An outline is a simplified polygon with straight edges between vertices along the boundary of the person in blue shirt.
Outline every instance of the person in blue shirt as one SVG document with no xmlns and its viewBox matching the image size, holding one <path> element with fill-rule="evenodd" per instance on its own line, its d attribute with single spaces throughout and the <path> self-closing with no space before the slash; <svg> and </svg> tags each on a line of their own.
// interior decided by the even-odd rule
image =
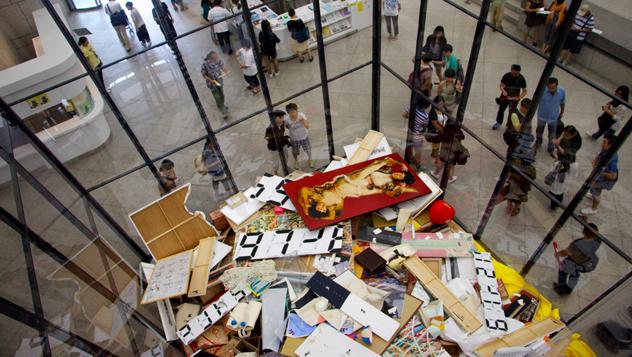
<svg viewBox="0 0 632 357">
<path fill-rule="evenodd" d="M 582 215 L 592 215 L 597 213 L 601 200 L 601 194 L 602 190 L 610 190 L 613 188 L 619 177 L 618 162 L 618 153 L 615 153 L 593 184 L 590 189 L 590 193 L 586 195 L 587 198 L 592 199 L 592 206 L 589 208 L 585 208 L 580 211 Z M 598 155 L 593 161 L 593 168 L 595 168 L 601 159 L 613 145 L 617 138 L 613 133 L 606 133 L 602 142 L 602 149 Z"/>
<path fill-rule="evenodd" d="M 541 145 L 543 140 L 543 133 L 546 126 L 548 130 L 548 137 L 547 150 L 552 156 L 554 147 L 553 140 L 557 138 L 557 126 L 564 113 L 565 101 L 566 97 L 564 89 L 558 85 L 558 78 L 550 77 L 547 84 L 547 89 L 542 96 L 538 107 L 537 118 L 536 140 L 534 146 L 534 151 L 537 152 Z"/>
</svg>

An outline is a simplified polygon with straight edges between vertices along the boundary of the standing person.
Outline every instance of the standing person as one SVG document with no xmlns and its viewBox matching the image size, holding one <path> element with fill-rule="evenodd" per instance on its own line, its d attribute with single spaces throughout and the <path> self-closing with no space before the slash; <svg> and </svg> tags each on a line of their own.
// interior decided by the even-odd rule
<svg viewBox="0 0 632 357">
<path fill-rule="evenodd" d="M 295 10 L 291 7 L 288 11 L 290 19 L 287 23 L 287 28 L 291 35 L 292 41 L 292 49 L 294 53 L 298 56 L 300 62 L 303 63 L 305 54 L 306 54 L 310 62 L 314 61 L 310 50 L 309 45 L 310 32 L 301 19 L 297 18 Z"/>
<path fill-rule="evenodd" d="M 127 2 L 126 7 L 130 12 L 130 16 L 134 25 L 136 29 L 137 36 L 143 47 L 147 47 L 151 46 L 151 40 L 145 24 L 143 19 L 138 10 L 134 7 L 132 2 Z"/>
<path fill-rule="evenodd" d="M 431 107 L 429 117 L 430 125 L 428 125 L 428 130 L 432 135 L 427 136 L 426 140 L 431 143 L 432 147 L 431 156 L 433 158 L 435 166 L 435 170 L 429 173 L 437 179 L 439 179 L 443 168 L 443 163 L 440 158 L 440 153 L 441 143 L 444 139 L 445 124 L 448 120 L 448 116 L 441 112 L 439 109 L 446 111 L 448 111 L 444 98 L 440 95 L 438 95 L 432 100 L 438 108 Z"/>
<path fill-rule="evenodd" d="M 496 130 L 502 125 L 505 111 L 509 107 L 510 109 L 510 114 L 514 110 L 518 102 L 527 95 L 527 83 L 525 78 L 521 74 L 521 66 L 517 64 L 513 64 L 511 67 L 511 71 L 503 75 L 500 84 L 501 95 L 495 100 L 499 106 L 496 119 L 496 123 L 492 125 L 492 130 Z"/>
<path fill-rule="evenodd" d="M 584 273 L 594 271 L 599 261 L 599 259 L 596 253 L 601 244 L 601 242 L 593 232 L 586 227 L 583 228 L 583 237 L 575 240 L 565 249 L 557 253 L 558 257 L 564 257 L 560 267 L 558 267 L 558 282 L 554 284 L 554 290 L 560 295 L 566 295 L 570 294 L 577 283 L 579 279 L 580 273 Z M 598 232 L 598 227 L 593 223 L 588 224 L 594 231 Z"/>
<path fill-rule="evenodd" d="M 510 115 L 509 120 L 507 120 L 505 132 L 503 134 L 503 139 L 507 145 L 507 154 L 510 155 L 514 152 L 514 149 L 518 146 L 520 137 L 521 137 L 522 133 L 531 133 L 532 131 L 531 122 L 526 122 L 526 116 L 531 106 L 532 102 L 529 98 L 523 98 L 515 111 Z"/>
<path fill-rule="evenodd" d="M 428 111 L 430 104 L 427 100 L 415 92 L 413 95 L 414 120 L 409 120 L 410 112 L 410 108 L 406 109 L 403 114 L 403 118 L 408 119 L 408 131 L 405 151 L 407 156 L 411 157 L 412 163 L 417 171 L 421 169 L 421 154 L 423 146 L 423 139 L 425 131 L 429 123 L 429 115 Z"/>
<path fill-rule="evenodd" d="M 210 51 L 202 65 L 201 72 L 206 81 L 206 85 L 211 91 L 216 103 L 217 107 L 221 112 L 224 119 L 228 119 L 228 108 L 225 104 L 225 99 L 223 91 L 223 77 L 227 75 L 228 73 L 223 62 L 215 51 Z"/>
<path fill-rule="evenodd" d="M 241 41 L 242 48 L 239 49 L 236 54 L 245 79 L 248 85 L 247 88 L 249 90 L 254 94 L 259 93 L 260 89 L 260 84 L 257 75 L 258 72 L 253 51 L 250 41 L 246 39 Z"/>
<path fill-rule="evenodd" d="M 469 151 L 463 144 L 462 141 L 466 138 L 461 128 L 456 124 L 449 125 L 447 121 L 444 127 L 440 149 L 439 157 L 443 165 L 447 165 L 448 183 L 452 183 L 457 180 L 458 177 L 454 175 L 455 167 L 457 165 L 465 165 L 470 156 Z"/>
<path fill-rule="evenodd" d="M 548 137 L 547 150 L 552 156 L 554 147 L 553 139 L 557 138 L 557 127 L 564 113 L 565 103 L 565 89 L 558 85 L 558 78 L 550 77 L 547 83 L 547 89 L 543 94 L 538 107 L 537 119 L 536 140 L 534 146 L 534 151 L 537 152 L 542 143 L 544 128 L 547 127 L 548 131 Z"/>
<path fill-rule="evenodd" d="M 565 14 L 566 7 L 565 0 L 553 0 L 548 10 L 550 12 L 547 17 L 545 23 L 545 32 L 542 53 L 548 53 L 553 42 L 558 32 L 558 27 L 562 24 Z"/>
<path fill-rule="evenodd" d="M 172 190 L 177 187 L 177 182 L 178 178 L 175 172 L 175 165 L 172 161 L 168 159 L 164 159 L 159 167 L 160 178 L 166 189 L 161 184 L 159 187 L 160 195 L 163 196 L 167 194 Z"/>
<path fill-rule="evenodd" d="M 233 17 L 231 22 L 232 26 L 236 29 L 238 36 L 238 40 L 240 41 L 246 38 L 250 38 L 245 36 L 248 31 L 243 28 L 244 24 L 243 16 L 238 13 L 242 12 L 240 0 L 232 0 L 231 13 L 233 15 L 238 15 Z"/>
<path fill-rule="evenodd" d="M 285 135 L 285 128 L 284 121 L 285 113 L 281 110 L 276 110 L 271 113 L 275 121 L 266 128 L 265 137 L 267 141 L 267 147 L 270 153 L 273 166 L 273 173 L 277 175 L 280 165 L 279 149 L 280 149 L 284 158 L 287 157 L 285 147 L 290 145 L 288 136 Z"/>
<path fill-rule="evenodd" d="M 432 67 L 431 63 L 433 58 L 428 54 L 423 53 L 422 57 L 419 72 L 419 76 L 418 85 L 414 88 L 422 92 L 428 97 L 430 97 L 433 83 L 432 82 Z M 410 86 L 414 86 L 414 71 L 409 74 L 408 82 Z M 416 61 L 413 57 L 413 63 Z"/>
<path fill-rule="evenodd" d="M 121 43 L 128 53 L 131 49 L 129 38 L 127 32 L 128 20 L 127 16 L 124 11 L 116 0 L 109 0 L 104 6 L 105 12 L 110 18 L 111 24 L 114 28 Z"/>
<path fill-rule="evenodd" d="M 200 5 L 202 9 L 202 22 L 200 23 L 205 23 L 203 22 L 209 23 L 209 12 L 211 8 L 211 0 L 201 0 L 201 4 Z"/>
<path fill-rule="evenodd" d="M 260 49 L 263 59 L 263 63 L 269 73 L 269 77 L 278 76 L 280 72 L 278 63 L 276 45 L 281 41 L 272 30 L 268 20 L 263 20 L 261 23 L 261 30 L 259 34 Z"/>
<path fill-rule="evenodd" d="M 491 24 L 498 28 L 498 29 L 503 30 L 503 24 L 504 7 L 507 0 L 492 0 L 490 10 Z M 493 31 L 496 31 L 496 28 L 492 28 Z"/>
<path fill-rule="evenodd" d="M 230 20 L 226 21 L 221 21 L 232 14 L 227 9 L 222 6 L 222 0 L 213 0 L 213 6 L 209 12 L 209 18 L 210 22 L 214 23 L 211 27 L 211 35 L 215 44 L 220 46 L 223 53 L 227 53 L 231 55 L 233 51 L 230 39 L 230 33 L 228 24 Z"/>
<path fill-rule="evenodd" d="M 202 160 L 206 173 L 211 176 L 213 190 L 217 196 L 218 194 L 219 185 L 221 182 L 224 189 L 224 194 L 231 192 L 230 182 L 227 179 L 225 172 L 225 168 L 219 155 L 217 146 L 207 139 L 204 145 L 204 148 L 202 154 Z"/>
<path fill-rule="evenodd" d="M 388 35 L 388 39 L 396 40 L 398 36 L 399 32 L 398 25 L 398 16 L 401 9 L 401 5 L 400 0 L 383 0 L 383 15 L 386 22 Z"/>
<path fill-rule="evenodd" d="M 600 137 L 608 132 L 614 134 L 620 129 L 621 123 L 625 116 L 626 110 L 627 108 L 620 102 L 623 101 L 627 102 L 629 98 L 629 87 L 625 86 L 619 86 L 615 92 L 615 96 L 621 98 L 621 100 L 615 99 L 603 105 L 602 108 L 603 113 L 598 117 L 598 131 L 594 133 L 586 132 L 593 140 L 597 140 Z"/>
<path fill-rule="evenodd" d="M 423 52 L 429 55 L 432 60 L 435 67 L 436 73 L 440 82 L 442 79 L 443 53 L 444 49 L 447 44 L 444 28 L 441 26 L 437 26 L 433 31 L 433 33 L 427 37 Z"/>
<path fill-rule="evenodd" d="M 570 125 L 565 127 L 560 137 L 554 140 L 555 149 L 553 155 L 555 159 L 553 167 L 544 180 L 546 184 L 550 185 L 549 193 L 555 197 L 559 202 L 563 202 L 564 195 L 568 189 L 570 178 L 572 176 L 576 176 L 577 172 L 576 168 L 574 164 L 576 160 L 576 155 L 582 144 L 581 136 L 574 126 Z M 555 210 L 558 205 L 551 199 L 550 206 L 550 210 Z"/>
<path fill-rule="evenodd" d="M 91 67 L 97 75 L 102 85 L 105 86 L 103 75 L 101 68 L 102 66 L 102 62 L 100 58 L 85 36 L 81 36 L 78 40 L 78 43 L 84 56 L 88 61 Z"/>
<path fill-rule="evenodd" d="M 164 28 L 159 20 L 159 17 L 156 8 L 152 8 L 152 15 L 155 21 L 158 25 L 166 40 L 169 34 L 174 37 L 177 35 L 174 25 L 174 21 L 165 2 L 161 2 L 160 7 L 161 5 L 161 10 L 165 17 L 166 23 L 166 28 Z"/>
<path fill-rule="evenodd" d="M 575 17 L 574 22 L 568 35 L 566 38 L 560 58 L 560 63 L 568 65 L 572 55 L 579 53 L 586 39 L 587 34 L 592 32 L 595 27 L 595 17 L 591 14 L 589 4 L 582 4 Z"/>
<path fill-rule="evenodd" d="M 545 8 L 544 0 L 528 0 L 524 9 L 524 11 L 526 14 L 525 24 L 527 28 L 524 38 L 524 43 L 529 43 L 529 38 L 532 31 L 533 31 L 532 44 L 535 47 L 539 46 L 537 42 L 542 35 L 542 28 L 546 21 L 547 17 L 544 15 L 539 13 L 541 9 Z"/>
<path fill-rule="evenodd" d="M 618 154 L 616 152 L 592 185 L 590 189 L 590 193 L 585 196 L 593 200 L 591 208 L 585 208 L 580 211 L 582 215 L 592 215 L 597 213 L 600 205 L 602 190 L 611 190 L 619 179 L 618 160 Z M 602 142 L 602 149 L 592 163 L 594 169 L 600 160 L 612 146 L 617 137 L 611 133 L 606 133 Z"/>
<path fill-rule="evenodd" d="M 443 50 L 443 63 L 445 70 L 451 69 L 455 71 L 455 75 L 459 68 L 459 61 L 455 54 L 453 52 L 453 46 L 449 44 L 446 44 Z"/>
<path fill-rule="evenodd" d="M 506 195 L 507 203 L 507 212 L 512 216 L 518 215 L 521 209 L 522 204 L 528 201 L 528 193 L 531 189 L 531 185 L 529 181 L 512 169 L 507 181 L 508 183 L 507 187 L 508 187 Z M 535 179 L 536 173 L 536 169 L 530 160 L 525 160 L 517 158 L 513 158 L 512 163 L 520 168 L 526 175 L 532 179 Z"/>
<path fill-rule="evenodd" d="M 300 147 L 308 155 L 308 163 L 310 168 L 314 168 L 314 161 L 312 160 L 310 140 L 308 135 L 309 123 L 304 113 L 298 111 L 298 106 L 294 103 L 289 103 L 286 107 L 287 115 L 284 119 L 284 123 L 289 132 L 289 135 L 292 148 L 292 152 L 294 160 L 294 169 L 299 171 L 298 157 L 300 153 Z"/>
<path fill-rule="evenodd" d="M 456 80 L 456 72 L 452 69 L 447 69 L 445 72 L 445 77 L 444 81 L 440 82 L 437 91 L 437 96 L 441 96 L 444 101 L 448 114 L 455 115 L 458 104 L 458 98 L 463 89 L 462 84 Z"/>
<path fill-rule="evenodd" d="M 171 0 L 172 7 L 173 7 L 175 11 L 182 10 L 184 11 L 188 8 L 184 5 L 182 0 Z M 179 6 L 180 8 L 177 7 Z"/>
</svg>

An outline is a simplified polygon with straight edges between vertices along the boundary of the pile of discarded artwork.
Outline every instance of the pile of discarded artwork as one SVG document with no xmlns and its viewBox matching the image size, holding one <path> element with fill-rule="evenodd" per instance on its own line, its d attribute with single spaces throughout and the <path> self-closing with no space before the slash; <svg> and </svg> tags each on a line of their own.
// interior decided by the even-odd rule
<svg viewBox="0 0 632 357">
<path fill-rule="evenodd" d="M 207 218 L 203 212 L 190 213 L 185 206 L 190 187 L 186 185 L 131 214 L 130 218 L 155 260 L 154 264 L 141 264 L 147 283 L 141 304 L 156 303 L 167 340 L 179 340 L 188 355 L 209 356 L 384 356 L 560 356 L 573 339 L 549 339 L 552 333 L 569 334 L 556 309 L 512 269 L 495 260 L 453 220 L 455 209 L 439 198 L 443 192 L 428 174 L 413 172 L 400 155 L 392 152 L 386 139 L 380 132 L 370 131 L 364 139 L 345 147 L 346 159 L 334 160 L 321 172 L 306 173 L 294 172 L 286 178 L 265 174 L 252 187 L 231 197 Z"/>
</svg>

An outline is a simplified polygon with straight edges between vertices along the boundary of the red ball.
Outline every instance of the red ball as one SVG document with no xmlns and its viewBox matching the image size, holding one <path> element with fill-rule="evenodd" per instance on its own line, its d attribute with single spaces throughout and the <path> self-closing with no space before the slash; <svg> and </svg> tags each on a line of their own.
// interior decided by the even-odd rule
<svg viewBox="0 0 632 357">
<path fill-rule="evenodd" d="M 451 205 L 446 202 L 442 200 L 437 200 L 430 206 L 429 211 L 429 216 L 432 223 L 439 225 L 444 224 L 454 218 L 455 214 L 455 209 Z"/>
</svg>

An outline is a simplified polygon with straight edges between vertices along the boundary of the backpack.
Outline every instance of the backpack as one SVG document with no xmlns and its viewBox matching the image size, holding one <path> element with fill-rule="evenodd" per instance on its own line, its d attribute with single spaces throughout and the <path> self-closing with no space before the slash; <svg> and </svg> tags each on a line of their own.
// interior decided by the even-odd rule
<svg viewBox="0 0 632 357">
<path fill-rule="evenodd" d="M 110 17 L 111 22 L 112 26 L 127 26 L 128 24 L 128 20 L 127 16 L 123 10 L 120 11 L 112 14 Z"/>
<path fill-rule="evenodd" d="M 297 42 L 302 43 L 306 41 L 310 38 L 310 34 L 309 29 L 305 26 L 304 25 L 302 29 L 295 32 L 294 34 L 294 38 Z"/>
</svg>

